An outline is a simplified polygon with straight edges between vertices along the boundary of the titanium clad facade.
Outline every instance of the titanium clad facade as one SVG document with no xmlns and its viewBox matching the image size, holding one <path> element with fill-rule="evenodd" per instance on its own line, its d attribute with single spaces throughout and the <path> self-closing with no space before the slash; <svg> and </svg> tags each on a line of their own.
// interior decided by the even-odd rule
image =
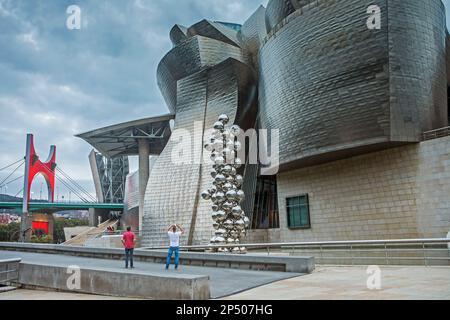
<svg viewBox="0 0 450 320">
<path fill-rule="evenodd" d="M 271 129 L 280 129 L 280 161 L 282 170 L 334 160 L 407 142 L 420 142 L 421 132 L 445 126 L 447 122 L 447 108 L 445 50 L 445 13 L 441 0 L 423 1 L 417 0 L 405 1 L 339 0 L 315 1 L 285 17 L 279 25 L 273 26 L 265 44 L 261 47 L 259 57 L 259 104 L 262 126 Z M 365 25 L 368 18 L 367 7 L 376 3 L 382 11 L 380 30 L 371 30 Z M 289 12 L 288 9 L 279 10 L 275 12 Z M 273 6 L 270 2 L 267 11 Z M 283 1 L 271 1 L 279 4 Z"/>
<path fill-rule="evenodd" d="M 165 149 L 156 161 L 151 171 L 146 194 L 142 234 L 144 246 L 167 244 L 167 227 L 175 222 L 183 225 L 186 230 L 186 235 L 181 242 L 197 244 L 208 242 L 213 234 L 210 208 L 207 202 L 201 201 L 200 193 L 210 185 L 212 164 L 205 164 L 202 159 L 210 155 L 202 153 L 204 137 L 209 135 L 204 131 L 211 128 L 219 115 L 225 112 L 230 116 L 230 122 L 246 121 L 245 110 L 256 104 L 256 84 L 254 71 L 251 67 L 250 56 L 234 43 L 237 31 L 231 29 L 225 33 L 220 33 L 222 26 L 204 20 L 188 29 L 186 39 L 179 41 L 180 37 L 176 37 L 175 46 L 162 60 L 158 69 L 158 84 L 171 110 L 176 114 L 174 132 Z M 184 153 L 179 151 L 184 146 Z"/>
<path fill-rule="evenodd" d="M 245 128 L 280 129 L 280 173 L 272 179 L 262 176 L 259 167 L 246 165 L 243 170 L 246 201 L 243 205 L 249 217 L 256 216 L 255 225 L 264 225 L 265 218 L 274 216 L 272 225 L 281 240 L 320 239 L 330 234 L 324 224 L 320 225 L 322 236 L 313 231 L 290 230 L 287 226 L 286 199 L 301 194 L 310 194 L 312 224 L 320 223 L 322 213 L 326 212 L 330 221 L 356 203 L 363 208 L 373 209 L 366 193 L 355 200 L 347 189 L 341 189 L 339 184 L 351 176 L 356 191 L 369 186 L 357 184 L 367 180 L 365 171 L 352 173 L 352 161 L 343 158 L 370 157 L 369 153 L 378 152 L 387 158 L 420 142 L 423 132 L 448 126 L 447 84 L 449 59 L 444 7 L 440 0 L 269 0 L 266 10 L 262 5 L 242 26 L 203 20 L 189 27 L 175 25 L 170 32 L 173 48 L 160 62 L 157 74 L 158 84 L 169 109 L 175 116 L 175 131 L 152 169 L 146 193 L 143 226 L 143 246 L 167 245 L 166 230 L 171 223 L 181 223 L 187 232 L 183 244 L 207 244 L 213 234 L 209 203 L 201 200 L 200 193 L 211 185 L 210 165 L 204 163 L 203 141 L 219 114 L 227 113 L 231 121 Z M 371 4 L 381 8 L 380 29 L 370 29 L 367 24 Z M 329 173 L 319 172 L 307 180 L 304 174 L 328 162 L 337 178 L 327 185 Z M 267 206 L 267 201 L 254 204 L 260 190 L 269 190 L 271 198 L 278 197 L 278 205 Z M 343 231 L 347 226 L 336 225 L 340 239 L 362 238 L 361 234 Z M 388 223 L 376 231 L 377 237 L 391 237 L 390 229 L 398 227 Z M 403 217 L 412 226 L 416 218 L 406 213 L 410 209 L 400 201 L 403 214 L 393 218 Z M 380 187 L 388 188 L 398 183 L 378 176 Z M 332 205 L 328 202 L 327 194 L 335 192 L 339 200 Z M 264 207 L 271 214 L 263 218 L 256 210 Z M 407 173 L 427 163 L 426 152 L 424 158 Z M 183 143 L 193 153 L 179 153 Z M 271 188 L 260 187 L 260 180 L 272 183 Z M 357 213 L 350 213 L 347 220 L 352 221 Z M 384 207 L 377 214 L 389 214 Z M 316 204 L 317 199 L 322 199 L 324 203 Z M 411 232 L 397 235 L 415 235 Z"/>
</svg>

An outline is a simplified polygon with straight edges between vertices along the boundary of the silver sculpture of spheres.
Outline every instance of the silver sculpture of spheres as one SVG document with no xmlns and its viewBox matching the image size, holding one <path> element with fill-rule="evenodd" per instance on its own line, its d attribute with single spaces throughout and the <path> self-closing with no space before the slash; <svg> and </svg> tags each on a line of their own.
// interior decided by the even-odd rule
<svg viewBox="0 0 450 320">
<path fill-rule="evenodd" d="M 213 125 L 213 134 L 207 141 L 204 147 L 208 152 L 211 152 L 211 159 L 214 164 L 211 173 L 213 180 L 213 186 L 208 190 L 204 191 L 201 195 L 204 200 L 210 200 L 212 203 L 212 211 L 211 216 L 213 223 L 214 236 L 211 240 L 211 244 L 216 245 L 233 245 L 233 247 L 221 248 L 214 251 L 223 252 L 227 252 L 235 254 L 240 253 L 246 253 L 246 248 L 240 245 L 246 234 L 246 230 L 249 226 L 249 220 L 240 206 L 245 197 L 244 193 L 241 189 L 243 182 L 243 177 L 236 172 L 242 165 L 242 161 L 237 157 L 237 153 L 242 147 L 236 138 L 242 131 L 240 127 L 236 125 L 226 128 L 229 121 L 229 117 L 223 113 Z"/>
</svg>

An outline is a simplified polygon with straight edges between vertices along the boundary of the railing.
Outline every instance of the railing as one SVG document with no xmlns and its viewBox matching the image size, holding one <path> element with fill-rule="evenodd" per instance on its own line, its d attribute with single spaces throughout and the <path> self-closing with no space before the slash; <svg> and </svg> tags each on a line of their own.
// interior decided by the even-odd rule
<svg viewBox="0 0 450 320">
<path fill-rule="evenodd" d="M 423 140 L 430 140 L 439 138 L 447 136 L 450 136 L 450 127 L 443 127 L 445 128 L 441 128 L 434 130 L 428 131 L 423 133 Z"/>
<path fill-rule="evenodd" d="M 0 260 L 0 286 L 8 285 L 13 282 L 17 281 L 19 277 L 19 264 L 21 261 L 21 259 L 8 259 L 4 260 Z"/>
<path fill-rule="evenodd" d="M 105 231 L 95 236 L 94 238 L 100 238 L 104 236 L 119 236 L 124 235 L 122 234 L 126 232 L 126 230 L 116 230 L 112 232 L 110 231 Z M 138 230 L 132 230 L 132 231 L 136 236 L 140 236 L 140 231 Z"/>
<path fill-rule="evenodd" d="M 375 264 L 386 265 L 411 264 L 415 265 L 420 264 L 427 266 L 434 265 L 450 265 L 450 238 L 440 238 L 438 239 L 411 239 L 389 240 L 334 241 L 320 242 L 265 243 L 257 244 L 240 244 L 241 247 L 246 247 L 248 251 L 263 252 L 268 255 L 280 253 L 294 255 L 310 255 L 314 256 L 317 264 L 345 264 L 358 265 Z M 183 246 L 179 248 L 186 251 L 207 250 L 222 248 L 231 248 L 237 245 L 197 245 L 195 246 Z M 161 246 L 159 247 L 149 247 L 141 248 L 141 250 L 157 250 L 168 249 L 168 247 Z"/>
</svg>

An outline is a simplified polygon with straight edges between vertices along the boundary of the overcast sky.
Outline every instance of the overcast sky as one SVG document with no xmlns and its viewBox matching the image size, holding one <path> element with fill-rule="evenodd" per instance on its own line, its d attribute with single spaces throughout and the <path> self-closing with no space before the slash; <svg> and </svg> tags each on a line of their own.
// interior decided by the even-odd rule
<svg viewBox="0 0 450 320">
<path fill-rule="evenodd" d="M 175 23 L 189 26 L 204 18 L 215 20 L 242 23 L 262 4 L 266 4 L 267 0 L 48 0 L 0 0 L 0 168 L 23 157 L 24 153 L 26 133 L 34 133 L 38 152 L 43 159 L 47 158 L 49 144 L 57 144 L 57 164 L 93 194 L 93 185 L 87 157 L 91 149 L 89 145 L 73 135 L 111 124 L 167 113 L 167 109 L 156 84 L 156 70 L 158 62 L 171 47 L 168 32 Z M 69 31 L 66 27 L 67 6 L 77 4 L 82 10 L 82 29 Z M 38 178 L 33 185 L 34 198 L 38 198 L 43 178 Z M 7 193 L 15 195 L 23 186 L 17 183 L 9 186 Z M 60 185 L 59 196 L 68 195 L 68 191 Z M 450 18 L 450 0 L 444 0 Z M 6 177 L 4 172 L 0 172 L 0 182 Z"/>
</svg>

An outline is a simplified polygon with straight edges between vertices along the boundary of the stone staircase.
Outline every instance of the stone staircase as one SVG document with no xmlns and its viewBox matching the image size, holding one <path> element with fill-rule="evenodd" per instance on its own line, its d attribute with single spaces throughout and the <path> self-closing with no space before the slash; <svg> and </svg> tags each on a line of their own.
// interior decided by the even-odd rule
<svg viewBox="0 0 450 320">
<path fill-rule="evenodd" d="M 62 245 L 75 246 L 85 246 L 86 242 L 98 236 L 106 231 L 108 227 L 114 227 L 118 224 L 119 220 L 113 220 L 113 219 L 104 222 L 97 227 L 92 227 L 73 238 L 63 243 Z"/>
</svg>

